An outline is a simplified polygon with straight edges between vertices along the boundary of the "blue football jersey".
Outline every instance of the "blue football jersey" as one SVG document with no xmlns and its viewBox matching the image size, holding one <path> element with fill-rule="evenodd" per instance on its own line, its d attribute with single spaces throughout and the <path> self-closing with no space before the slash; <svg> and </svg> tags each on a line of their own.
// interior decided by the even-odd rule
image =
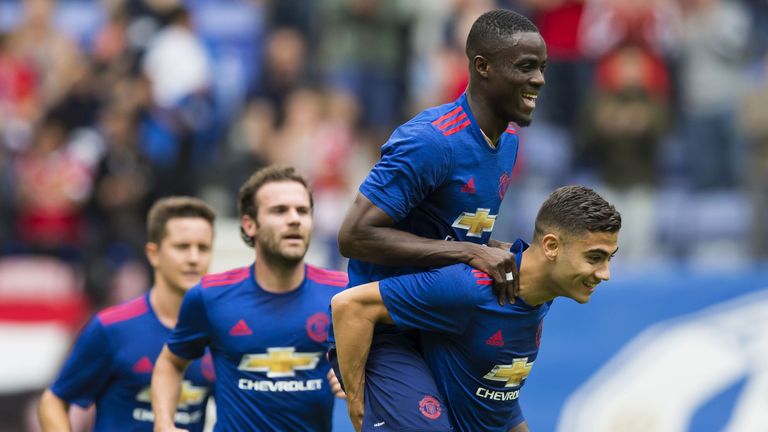
<svg viewBox="0 0 768 432">
<path fill-rule="evenodd" d="M 531 370 L 537 357 L 543 320 L 552 302 L 535 307 L 529 306 L 519 297 L 513 305 L 500 306 L 491 290 L 493 281 L 488 275 L 462 263 L 426 272 L 385 279 L 380 282 L 381 295 L 392 319 L 403 328 L 420 330 L 423 354 L 431 370 L 456 430 L 461 431 L 506 431 L 524 420 L 518 401 L 520 390 Z M 512 248 L 519 260 L 526 245 L 519 239 Z"/>
<path fill-rule="evenodd" d="M 454 102 L 426 110 L 398 128 L 382 148 L 380 161 L 376 164 L 358 190 L 396 221 L 395 228 L 429 238 L 468 241 L 485 244 L 490 238 L 502 200 L 510 183 L 518 151 L 518 134 L 512 123 L 498 140 L 495 148 L 488 145 L 470 110 L 465 94 Z M 384 266 L 351 259 L 348 266 L 351 287 L 397 275 L 422 271 L 418 268 Z"/>
<path fill-rule="evenodd" d="M 65 401 L 85 407 L 95 403 L 96 409 L 95 431 L 152 431 L 154 418 L 151 407 L 150 384 L 154 363 L 172 330 L 162 325 L 155 314 L 149 301 L 149 293 L 127 302 L 107 309 L 97 314 L 83 329 L 76 342 L 59 375 L 51 387 L 52 392 Z M 205 421 L 205 408 L 215 380 L 215 373 L 210 355 L 206 352 L 203 358 L 192 363 L 185 373 L 176 418 L 176 426 L 192 431 L 202 431 Z"/>
<path fill-rule="evenodd" d="M 333 398 L 327 379 L 330 367 L 326 357 L 327 336 L 330 319 L 327 310 L 331 297 L 347 286 L 347 274 L 321 269 L 307 264 L 305 278 L 299 287 L 291 292 L 278 294 L 265 291 L 256 283 L 253 265 L 228 272 L 206 276 L 188 292 L 182 305 L 178 323 L 168 342 L 169 349 L 178 356 L 189 359 L 198 358 L 208 346 L 212 355 L 216 373 L 217 431 L 331 431 Z"/>
</svg>

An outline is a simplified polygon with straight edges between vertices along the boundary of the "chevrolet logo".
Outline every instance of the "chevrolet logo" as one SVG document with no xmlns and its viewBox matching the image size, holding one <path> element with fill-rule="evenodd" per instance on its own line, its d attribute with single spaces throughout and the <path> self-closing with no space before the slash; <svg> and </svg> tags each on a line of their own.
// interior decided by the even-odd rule
<svg viewBox="0 0 768 432">
<path fill-rule="evenodd" d="M 204 400 L 208 392 L 207 388 L 203 387 L 193 386 L 191 381 L 183 380 L 181 388 L 177 408 L 182 409 L 186 409 L 191 405 L 200 405 Z M 142 402 L 151 403 L 151 392 L 150 387 L 145 387 L 137 396 L 137 400 Z"/>
<path fill-rule="evenodd" d="M 492 232 L 495 223 L 496 215 L 490 215 L 490 209 L 479 208 L 476 213 L 471 213 L 465 212 L 454 221 L 451 227 L 465 229 L 468 231 L 467 236 L 472 237 L 481 237 L 484 232 Z"/>
<path fill-rule="evenodd" d="M 315 368 L 321 356 L 322 352 L 296 353 L 294 347 L 281 347 L 277 348 L 268 348 L 266 354 L 247 354 L 243 356 L 238 367 L 239 370 L 258 372 L 266 372 L 268 377 L 272 378 L 285 377 L 294 377 L 296 370 L 310 370 Z"/>
<path fill-rule="evenodd" d="M 533 362 L 527 363 L 527 357 L 524 358 L 514 359 L 512 364 L 508 365 L 496 365 L 489 373 L 484 376 L 485 379 L 505 382 L 505 387 L 513 387 L 520 386 L 521 382 L 527 378 L 533 365 Z"/>
</svg>

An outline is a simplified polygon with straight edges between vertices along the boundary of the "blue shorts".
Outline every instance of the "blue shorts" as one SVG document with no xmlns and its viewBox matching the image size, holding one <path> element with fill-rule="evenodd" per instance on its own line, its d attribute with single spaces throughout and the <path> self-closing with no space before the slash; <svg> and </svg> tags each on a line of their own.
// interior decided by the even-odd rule
<svg viewBox="0 0 768 432">
<path fill-rule="evenodd" d="M 366 366 L 364 405 L 365 411 L 362 428 L 362 432 L 444 432 L 453 430 L 446 407 L 438 391 L 430 370 L 416 346 L 403 340 L 402 335 L 375 335 Z M 331 364 L 342 385 L 335 349 L 331 348 L 329 358 Z"/>
</svg>

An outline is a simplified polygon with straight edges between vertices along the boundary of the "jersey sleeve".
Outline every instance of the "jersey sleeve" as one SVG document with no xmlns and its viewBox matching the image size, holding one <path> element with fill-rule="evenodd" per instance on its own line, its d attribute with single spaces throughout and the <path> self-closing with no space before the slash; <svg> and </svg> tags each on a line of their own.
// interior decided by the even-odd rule
<svg viewBox="0 0 768 432">
<path fill-rule="evenodd" d="M 210 341 L 210 328 L 205 307 L 202 296 L 202 288 L 198 285 L 187 292 L 184 298 L 180 309 L 178 321 L 167 342 L 168 349 L 178 356 L 190 360 L 201 357 L 204 353 Z"/>
<path fill-rule="evenodd" d="M 463 263 L 429 271 L 399 276 L 379 281 L 379 288 L 384 303 L 395 324 L 404 328 L 443 333 L 460 334 L 464 332 L 472 317 L 481 295 L 474 278 L 470 272 L 471 268 Z"/>
<path fill-rule="evenodd" d="M 104 328 L 95 316 L 82 330 L 75 343 L 58 376 L 51 387 L 51 391 L 61 399 L 71 404 L 75 404 L 85 408 L 91 405 L 107 386 L 112 375 L 113 355 L 111 347 Z"/>
<path fill-rule="evenodd" d="M 360 192 L 396 221 L 403 219 L 412 209 L 420 204 L 429 193 L 437 188 L 447 177 L 450 170 L 451 159 L 449 149 L 440 149 L 427 125 L 421 126 L 402 127 L 396 131 L 382 149 L 381 159 L 373 168 L 360 187 Z"/>
</svg>

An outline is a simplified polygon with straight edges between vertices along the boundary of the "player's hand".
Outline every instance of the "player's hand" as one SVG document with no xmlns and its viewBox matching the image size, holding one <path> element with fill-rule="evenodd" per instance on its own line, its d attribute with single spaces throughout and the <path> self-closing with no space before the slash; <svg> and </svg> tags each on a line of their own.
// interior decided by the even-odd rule
<svg viewBox="0 0 768 432">
<path fill-rule="evenodd" d="M 343 390 L 339 381 L 335 374 L 333 369 L 330 369 L 327 375 L 328 383 L 329 381 L 331 391 L 334 396 L 341 399 L 345 399 L 347 398 L 346 394 Z"/>
<path fill-rule="evenodd" d="M 510 303 L 515 303 L 515 298 L 519 293 L 519 271 L 515 257 L 509 250 L 510 244 L 492 240 L 488 247 L 476 247 L 474 257 L 467 263 L 471 266 L 488 274 L 494 281 L 493 292 L 497 297 L 500 305 L 504 305 L 507 301 Z"/>
<path fill-rule="evenodd" d="M 360 432 L 362 428 L 362 425 L 364 413 L 364 404 L 362 396 L 358 397 L 352 397 L 347 399 L 347 404 L 349 417 L 356 432 Z"/>
<path fill-rule="evenodd" d="M 155 432 L 190 432 L 186 429 L 182 429 L 174 427 L 176 426 L 170 427 L 164 427 L 156 425 L 155 424 L 154 431 Z"/>
</svg>

